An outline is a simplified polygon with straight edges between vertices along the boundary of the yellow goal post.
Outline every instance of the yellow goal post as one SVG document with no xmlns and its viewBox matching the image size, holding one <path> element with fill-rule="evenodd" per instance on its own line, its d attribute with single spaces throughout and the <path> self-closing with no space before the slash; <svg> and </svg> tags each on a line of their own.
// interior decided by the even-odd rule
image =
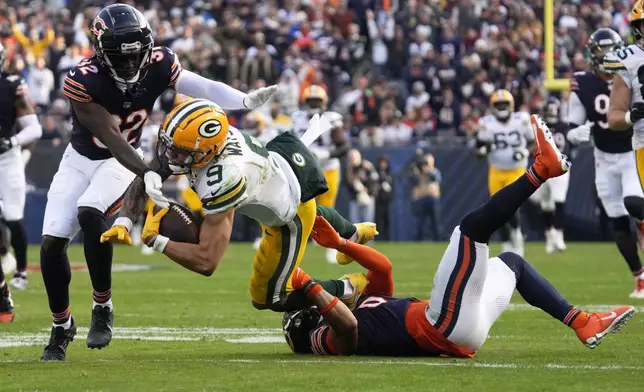
<svg viewBox="0 0 644 392">
<path fill-rule="evenodd" d="M 568 79 L 555 79 L 554 66 L 554 9 L 552 0 L 544 0 L 544 44 L 545 54 L 544 58 L 545 68 L 545 74 L 544 87 L 550 91 L 560 91 L 569 89 L 569 83 Z"/>
</svg>

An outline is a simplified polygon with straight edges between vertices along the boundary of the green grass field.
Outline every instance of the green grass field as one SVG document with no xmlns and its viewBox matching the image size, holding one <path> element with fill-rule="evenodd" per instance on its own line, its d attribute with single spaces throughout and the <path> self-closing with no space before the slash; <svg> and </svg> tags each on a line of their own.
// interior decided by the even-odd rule
<svg viewBox="0 0 644 392">
<path fill-rule="evenodd" d="M 28 291 L 13 293 L 18 315 L 12 325 L 0 325 L 0 391 L 298 391 L 446 391 L 465 390 L 488 391 L 629 391 L 642 390 L 644 316 L 637 314 L 619 334 L 609 336 L 595 351 L 585 348 L 570 330 L 548 316 L 529 307 L 516 295 L 509 309 L 492 329 L 489 339 L 473 360 L 438 358 L 403 359 L 366 357 L 322 358 L 292 355 L 280 334 L 281 315 L 267 311 L 257 311 L 250 304 L 248 287 L 253 251 L 248 244 L 233 244 L 213 277 L 205 278 L 183 269 L 161 255 L 141 256 L 137 249 L 120 247 L 115 250 L 115 263 L 153 266 L 151 270 L 114 272 L 113 283 L 116 323 L 115 337 L 110 346 L 100 351 L 88 349 L 85 344 L 91 304 L 91 288 L 87 272 L 74 272 L 71 286 L 72 310 L 80 332 L 68 349 L 67 362 L 42 364 L 38 361 L 52 325 L 40 273 L 31 272 Z M 590 310 L 614 304 L 631 303 L 644 310 L 644 301 L 635 302 L 628 299 L 633 283 L 625 264 L 612 244 L 584 244 L 576 243 L 565 253 L 547 256 L 541 244 L 529 244 L 526 257 L 574 303 Z M 394 265 L 398 296 L 427 297 L 445 244 L 379 244 L 375 246 L 390 257 Z M 310 246 L 303 265 L 314 277 L 329 278 L 360 270 L 358 265 L 340 266 L 326 264 L 322 248 Z M 83 263 L 82 247 L 71 247 L 70 260 Z M 30 248 L 30 259 L 37 265 L 38 248 Z"/>
</svg>

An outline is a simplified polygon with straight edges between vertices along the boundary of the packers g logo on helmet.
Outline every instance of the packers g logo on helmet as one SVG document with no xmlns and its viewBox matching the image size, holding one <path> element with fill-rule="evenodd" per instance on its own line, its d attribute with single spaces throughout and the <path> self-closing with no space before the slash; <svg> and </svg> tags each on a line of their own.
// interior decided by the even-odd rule
<svg viewBox="0 0 644 392">
<path fill-rule="evenodd" d="M 208 120 L 203 123 L 199 126 L 198 133 L 202 136 L 206 138 L 210 138 L 215 136 L 220 133 L 222 129 L 222 125 L 220 121 L 216 119 L 211 119 L 213 120 Z"/>
<path fill-rule="evenodd" d="M 166 117 L 159 131 L 159 142 L 157 146 L 159 157 L 166 161 L 175 174 L 187 173 L 192 169 L 201 168 L 222 151 L 227 139 L 229 124 L 225 112 L 216 104 L 207 100 L 199 99 L 189 99 L 178 104 Z"/>
</svg>

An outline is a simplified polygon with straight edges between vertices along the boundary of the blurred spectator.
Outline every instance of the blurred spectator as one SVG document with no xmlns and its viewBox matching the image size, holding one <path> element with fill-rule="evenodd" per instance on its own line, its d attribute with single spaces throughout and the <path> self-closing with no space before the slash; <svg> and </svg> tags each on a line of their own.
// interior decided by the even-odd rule
<svg viewBox="0 0 644 392">
<path fill-rule="evenodd" d="M 378 119 L 374 117 L 370 117 L 367 121 L 364 129 L 360 132 L 359 137 L 359 143 L 360 147 L 366 148 L 373 147 L 380 147 L 384 146 L 384 131 L 379 125 Z"/>
<path fill-rule="evenodd" d="M 388 125 L 383 127 L 383 138 L 384 144 L 388 147 L 402 147 L 410 144 L 412 137 L 412 128 L 403 122 L 403 117 L 400 111 L 396 110 Z"/>
<path fill-rule="evenodd" d="M 33 25 L 28 31 L 28 36 L 23 32 L 18 24 L 15 12 L 11 11 L 9 13 L 9 19 L 12 25 L 12 31 L 14 36 L 27 53 L 31 53 L 34 57 L 38 58 L 47 54 L 47 49 L 54 40 L 55 36 L 55 33 L 51 26 L 50 22 L 47 23 L 41 37 L 41 31 Z"/>
<path fill-rule="evenodd" d="M 54 116 L 48 115 L 44 117 L 42 124 L 43 133 L 40 139 L 41 141 L 49 143 L 54 147 L 59 146 L 62 142 L 62 136 L 59 130 L 58 125 Z"/>
<path fill-rule="evenodd" d="M 353 222 L 373 222 L 374 218 L 375 197 L 379 179 L 378 173 L 370 162 L 362 159 L 361 153 L 357 150 L 353 149 L 348 152 L 347 184 L 351 195 L 349 206 L 349 219 Z"/>
<path fill-rule="evenodd" d="M 442 239 L 441 223 L 440 218 L 440 193 L 441 173 L 435 166 L 434 157 L 430 154 L 423 155 L 421 150 L 412 164 L 412 176 L 411 180 L 412 188 L 412 211 L 417 220 L 415 237 L 417 241 L 422 241 L 428 238 L 434 241 L 438 241 Z M 426 237 L 426 229 L 428 225 L 431 229 L 431 234 Z"/>
<path fill-rule="evenodd" d="M 394 38 L 394 21 L 390 12 L 381 12 L 378 16 L 378 21 L 376 21 L 376 16 L 372 10 L 367 10 L 367 23 L 368 29 L 372 52 L 372 61 L 375 67 L 375 73 L 379 76 L 389 76 L 390 72 L 387 66 L 388 56 L 388 48 L 385 42 Z"/>
<path fill-rule="evenodd" d="M 40 113 L 45 113 L 50 105 L 51 100 L 50 98 L 55 86 L 54 77 L 52 71 L 46 67 L 45 57 L 38 57 L 35 61 L 35 66 L 30 66 L 27 81 L 29 92 L 29 98 L 35 102 L 40 109 Z"/>
<path fill-rule="evenodd" d="M 393 198 L 393 178 L 390 172 L 388 156 L 384 155 L 379 158 L 377 170 L 378 170 L 378 191 L 375 204 L 375 220 L 379 233 L 379 239 L 386 241 L 390 241 L 390 204 Z"/>
<path fill-rule="evenodd" d="M 409 114 L 413 112 L 420 111 L 429 103 L 430 96 L 425 90 L 425 84 L 421 81 L 415 81 L 412 86 L 412 94 L 407 99 L 405 107 L 405 112 Z"/>
<path fill-rule="evenodd" d="M 436 131 L 441 132 L 452 132 L 457 133 L 460 128 L 461 122 L 461 104 L 455 99 L 453 91 L 447 88 L 442 91 L 442 102 L 438 110 Z"/>
</svg>

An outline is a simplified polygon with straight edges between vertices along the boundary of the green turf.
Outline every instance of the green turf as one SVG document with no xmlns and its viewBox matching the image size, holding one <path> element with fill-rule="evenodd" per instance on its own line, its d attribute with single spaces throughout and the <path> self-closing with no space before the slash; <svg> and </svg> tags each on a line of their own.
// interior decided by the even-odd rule
<svg viewBox="0 0 644 392">
<path fill-rule="evenodd" d="M 137 249 L 120 247 L 115 251 L 115 263 L 152 264 L 157 270 L 113 273 L 113 286 L 116 320 L 115 338 L 106 350 L 89 350 L 84 343 L 85 328 L 69 347 L 67 363 L 38 363 L 51 322 L 40 273 L 31 273 L 29 290 L 14 293 L 18 316 L 12 325 L 0 325 L 0 391 L 36 390 L 41 391 L 284 391 L 446 391 L 465 390 L 488 391 L 574 391 L 641 390 L 644 364 L 641 348 L 644 344 L 644 318 L 637 314 L 621 333 L 609 336 L 595 351 L 584 348 L 568 328 L 546 315 L 528 308 L 518 295 L 513 300 L 513 305 L 494 326 L 486 343 L 473 360 L 438 358 L 405 359 L 357 357 L 339 358 L 317 358 L 292 355 L 284 343 L 278 342 L 282 315 L 254 309 L 250 304 L 248 286 L 253 252 L 248 244 L 234 244 L 228 250 L 224 260 L 213 277 L 205 278 L 174 265 L 163 256 L 141 256 Z M 613 245 L 576 243 L 564 254 L 544 255 L 542 244 L 530 244 L 527 249 L 527 258 L 574 303 L 582 306 L 628 303 L 644 306 L 628 299 L 633 283 L 626 266 Z M 380 244 L 376 247 L 389 256 L 394 265 L 397 295 L 425 298 L 430 291 L 434 272 L 445 244 Z M 72 312 L 79 327 L 88 328 L 91 300 L 91 288 L 87 272 L 74 272 L 71 286 Z M 303 265 L 314 277 L 327 278 L 358 270 L 358 266 L 327 265 L 322 249 L 310 246 Z M 72 261 L 83 262 L 82 248 L 72 247 L 69 254 Z M 37 260 L 38 248 L 31 248 L 30 259 Z M 9 342 L 21 342 L 22 347 L 6 347 Z"/>
</svg>

